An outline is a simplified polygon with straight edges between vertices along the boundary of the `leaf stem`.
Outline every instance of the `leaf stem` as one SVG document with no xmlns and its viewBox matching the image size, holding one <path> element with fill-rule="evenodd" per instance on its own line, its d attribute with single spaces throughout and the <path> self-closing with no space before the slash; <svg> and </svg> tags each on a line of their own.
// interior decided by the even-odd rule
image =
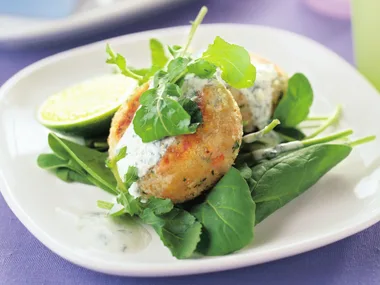
<svg viewBox="0 0 380 285">
<path fill-rule="evenodd" d="M 206 6 L 203 6 L 199 12 L 196 18 L 192 24 L 192 25 L 185 47 L 181 53 L 180 56 L 184 56 L 186 53 L 189 47 L 194 35 L 197 28 L 200 25 L 208 10 Z"/>
<path fill-rule="evenodd" d="M 128 188 L 127 190 L 120 176 L 118 169 L 117 162 L 115 158 L 111 158 L 110 162 L 109 163 L 109 167 L 114 176 L 117 183 L 117 187 L 116 190 L 123 192 L 128 192 Z"/>
<path fill-rule="evenodd" d="M 170 82 L 171 83 L 175 83 L 185 75 L 188 73 L 187 67 L 185 70 Z"/>
<path fill-rule="evenodd" d="M 141 76 L 133 72 L 127 67 L 125 59 L 122 55 L 119 54 L 114 52 L 109 44 L 107 43 L 106 47 L 106 51 L 110 58 L 106 60 L 106 63 L 111 64 L 113 64 L 117 66 L 123 75 L 130 77 L 139 81 L 143 80 L 143 76 Z"/>
<path fill-rule="evenodd" d="M 251 143 L 260 139 L 271 131 L 278 125 L 280 124 L 280 121 L 278 119 L 274 119 L 272 122 L 261 130 L 254 133 L 249 134 L 243 137 L 243 141 L 246 143 Z"/>
<path fill-rule="evenodd" d="M 351 146 L 352 147 L 353 147 L 366 143 L 370 142 L 376 139 L 376 136 L 372 135 L 373 136 L 368 136 L 352 141 L 347 143 L 347 145 Z"/>
<path fill-rule="evenodd" d="M 324 137 L 319 138 L 315 138 L 303 140 L 301 142 L 305 147 L 317 144 L 325 143 L 333 141 L 339 139 L 344 138 L 352 134 L 354 134 L 353 133 L 352 129 L 348 129 L 343 131 L 335 133 L 332 134 Z"/>
<path fill-rule="evenodd" d="M 302 125 L 298 127 L 302 129 L 317 128 L 321 126 L 319 125 L 308 125 L 302 126 Z"/>
<path fill-rule="evenodd" d="M 277 156 L 282 153 L 290 151 L 295 150 L 313 145 L 326 143 L 329 142 L 346 137 L 354 132 L 350 129 L 344 131 L 338 132 L 321 138 L 311 139 L 300 141 L 294 141 L 280 144 L 274 147 L 263 149 L 256 150 L 251 153 L 252 157 L 256 162 L 264 159 L 271 159 Z"/>
<path fill-rule="evenodd" d="M 304 120 L 306 121 L 315 121 L 326 120 L 330 117 L 309 117 Z"/>
<path fill-rule="evenodd" d="M 278 134 L 280 137 L 281 138 L 284 140 L 288 141 L 288 142 L 292 141 L 296 141 L 296 139 L 286 135 L 278 132 Z"/>
<path fill-rule="evenodd" d="M 140 82 L 142 79 L 143 81 L 143 76 L 141 76 L 131 71 L 129 68 L 125 67 L 122 71 L 121 69 L 122 74 L 125 76 L 135 79 Z"/>
<path fill-rule="evenodd" d="M 337 122 L 342 112 L 342 106 L 340 105 L 338 105 L 333 115 L 328 118 L 321 126 L 306 138 L 307 139 L 314 138 L 325 130 L 330 126 L 336 122 Z"/>
</svg>

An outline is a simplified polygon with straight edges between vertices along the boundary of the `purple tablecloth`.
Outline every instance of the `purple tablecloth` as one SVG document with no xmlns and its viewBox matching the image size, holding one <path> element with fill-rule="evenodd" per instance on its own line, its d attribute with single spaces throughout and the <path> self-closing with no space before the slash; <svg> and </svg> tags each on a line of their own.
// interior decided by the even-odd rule
<svg viewBox="0 0 380 285">
<path fill-rule="evenodd" d="M 202 275 L 168 278 L 126 278 L 110 276 L 90 271 L 76 266 L 64 260 L 50 251 L 29 233 L 11 212 L 0 194 L 0 284 L 154 284 L 196 284 L 292 284 L 380 284 L 380 223 L 358 234 L 323 248 L 293 257 L 261 265 L 235 270 Z M 68 40 L 57 40 L 51 44 L 15 50 L 0 50 L 0 84 L 22 68 L 39 59 L 69 48 L 106 38 L 138 31 L 185 24 L 195 16 L 201 4 L 206 4 L 210 10 L 204 22 L 229 22 L 267 25 L 289 30 L 312 38 L 338 53 L 349 62 L 353 63 L 350 22 L 332 19 L 316 14 L 303 5 L 300 0 L 209 0 L 207 1 L 194 1 L 163 11 L 159 11 L 132 22 L 120 23 L 108 30 L 85 32 L 79 38 Z"/>
</svg>

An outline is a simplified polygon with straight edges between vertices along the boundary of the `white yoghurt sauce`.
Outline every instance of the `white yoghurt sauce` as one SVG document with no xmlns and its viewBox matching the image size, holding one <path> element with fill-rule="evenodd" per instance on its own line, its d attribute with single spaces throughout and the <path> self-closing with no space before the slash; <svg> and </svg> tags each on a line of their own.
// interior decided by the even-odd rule
<svg viewBox="0 0 380 285">
<path fill-rule="evenodd" d="M 116 147 L 116 153 L 122 148 L 126 146 L 127 150 L 126 157 L 120 160 L 117 165 L 120 176 L 124 179 L 124 176 L 127 172 L 129 167 L 134 165 L 138 170 L 138 175 L 140 178 L 147 174 L 149 170 L 157 164 L 164 155 L 171 144 L 175 141 L 175 137 L 169 137 L 152 142 L 144 143 L 134 130 L 133 123 L 131 123 L 119 141 Z M 207 79 L 201 79 L 189 73 L 186 77 L 182 88 L 185 96 L 191 98 L 196 96 L 197 92 L 202 90 L 204 86 L 211 81 Z M 138 187 L 138 183 L 133 183 L 128 191 L 135 197 L 141 196 L 141 192 Z"/>
<path fill-rule="evenodd" d="M 112 218 L 101 212 L 95 212 L 83 213 L 79 210 L 71 209 L 70 210 L 66 209 L 56 208 L 56 212 L 61 216 L 67 218 L 70 225 L 74 224 L 75 228 L 78 232 L 77 238 L 89 249 L 100 252 L 119 254 L 139 252 L 148 246 L 151 240 L 151 235 L 143 226 L 131 218 L 132 219 L 122 218 Z"/>
<path fill-rule="evenodd" d="M 274 65 L 273 64 L 269 64 L 255 63 L 256 71 L 256 78 L 255 82 L 253 86 L 249 88 L 240 89 L 242 93 L 245 97 L 249 105 L 251 112 L 253 115 L 252 120 L 254 125 L 260 129 L 264 128 L 267 124 L 271 116 L 272 102 L 272 96 L 273 88 L 272 90 L 273 81 L 277 79 L 278 75 Z"/>
<path fill-rule="evenodd" d="M 269 159 L 273 158 L 279 154 L 285 152 L 292 150 L 296 150 L 302 148 L 303 146 L 302 142 L 298 141 L 291 141 L 293 142 L 283 143 L 285 144 L 280 144 L 271 148 L 259 149 L 252 152 L 254 160 L 258 161 L 264 159 Z"/>
</svg>

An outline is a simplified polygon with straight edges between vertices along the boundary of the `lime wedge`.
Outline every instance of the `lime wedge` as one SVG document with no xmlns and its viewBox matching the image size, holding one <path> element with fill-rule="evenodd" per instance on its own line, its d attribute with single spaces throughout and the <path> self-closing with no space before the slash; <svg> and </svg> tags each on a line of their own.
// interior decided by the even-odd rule
<svg viewBox="0 0 380 285">
<path fill-rule="evenodd" d="M 114 114 L 120 106 L 133 92 L 138 85 L 137 81 L 119 74 L 111 74 L 94 78 L 68 88 L 51 96 L 43 103 L 38 112 L 38 119 L 41 124 L 54 131 L 69 135 L 88 137 L 94 137 L 108 134 L 112 118 Z"/>
</svg>

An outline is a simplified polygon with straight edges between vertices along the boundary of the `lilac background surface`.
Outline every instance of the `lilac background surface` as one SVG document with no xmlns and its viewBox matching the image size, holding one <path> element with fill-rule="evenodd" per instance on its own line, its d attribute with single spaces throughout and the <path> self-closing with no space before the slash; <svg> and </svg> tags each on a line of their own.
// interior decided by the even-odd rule
<svg viewBox="0 0 380 285">
<path fill-rule="evenodd" d="M 0 194 L 0 284 L 154 284 L 176 285 L 185 284 L 267 284 L 332 284 L 336 285 L 351 284 L 380 284 L 380 223 L 360 233 L 333 244 L 304 254 L 265 264 L 236 270 L 201 275 L 166 278 L 130 278 L 110 276 L 90 271 L 76 266 L 64 260 L 50 251 L 30 234 L 12 213 Z M 316 14 L 303 5 L 300 0 L 243 0 L 239 1 L 215 0 L 195 1 L 152 13 L 137 20 L 120 22 L 111 28 L 94 29 L 90 31 L 80 32 L 80 37 L 60 39 L 26 48 L 6 49 L 0 47 L 0 85 L 17 71 L 37 60 L 66 49 L 114 36 L 156 28 L 187 24 L 196 14 L 202 3 L 209 7 L 209 13 L 205 19 L 205 23 L 222 22 L 247 23 L 272 26 L 292 31 L 312 38 L 338 53 L 349 62 L 353 63 L 350 22 L 332 19 Z"/>
</svg>

